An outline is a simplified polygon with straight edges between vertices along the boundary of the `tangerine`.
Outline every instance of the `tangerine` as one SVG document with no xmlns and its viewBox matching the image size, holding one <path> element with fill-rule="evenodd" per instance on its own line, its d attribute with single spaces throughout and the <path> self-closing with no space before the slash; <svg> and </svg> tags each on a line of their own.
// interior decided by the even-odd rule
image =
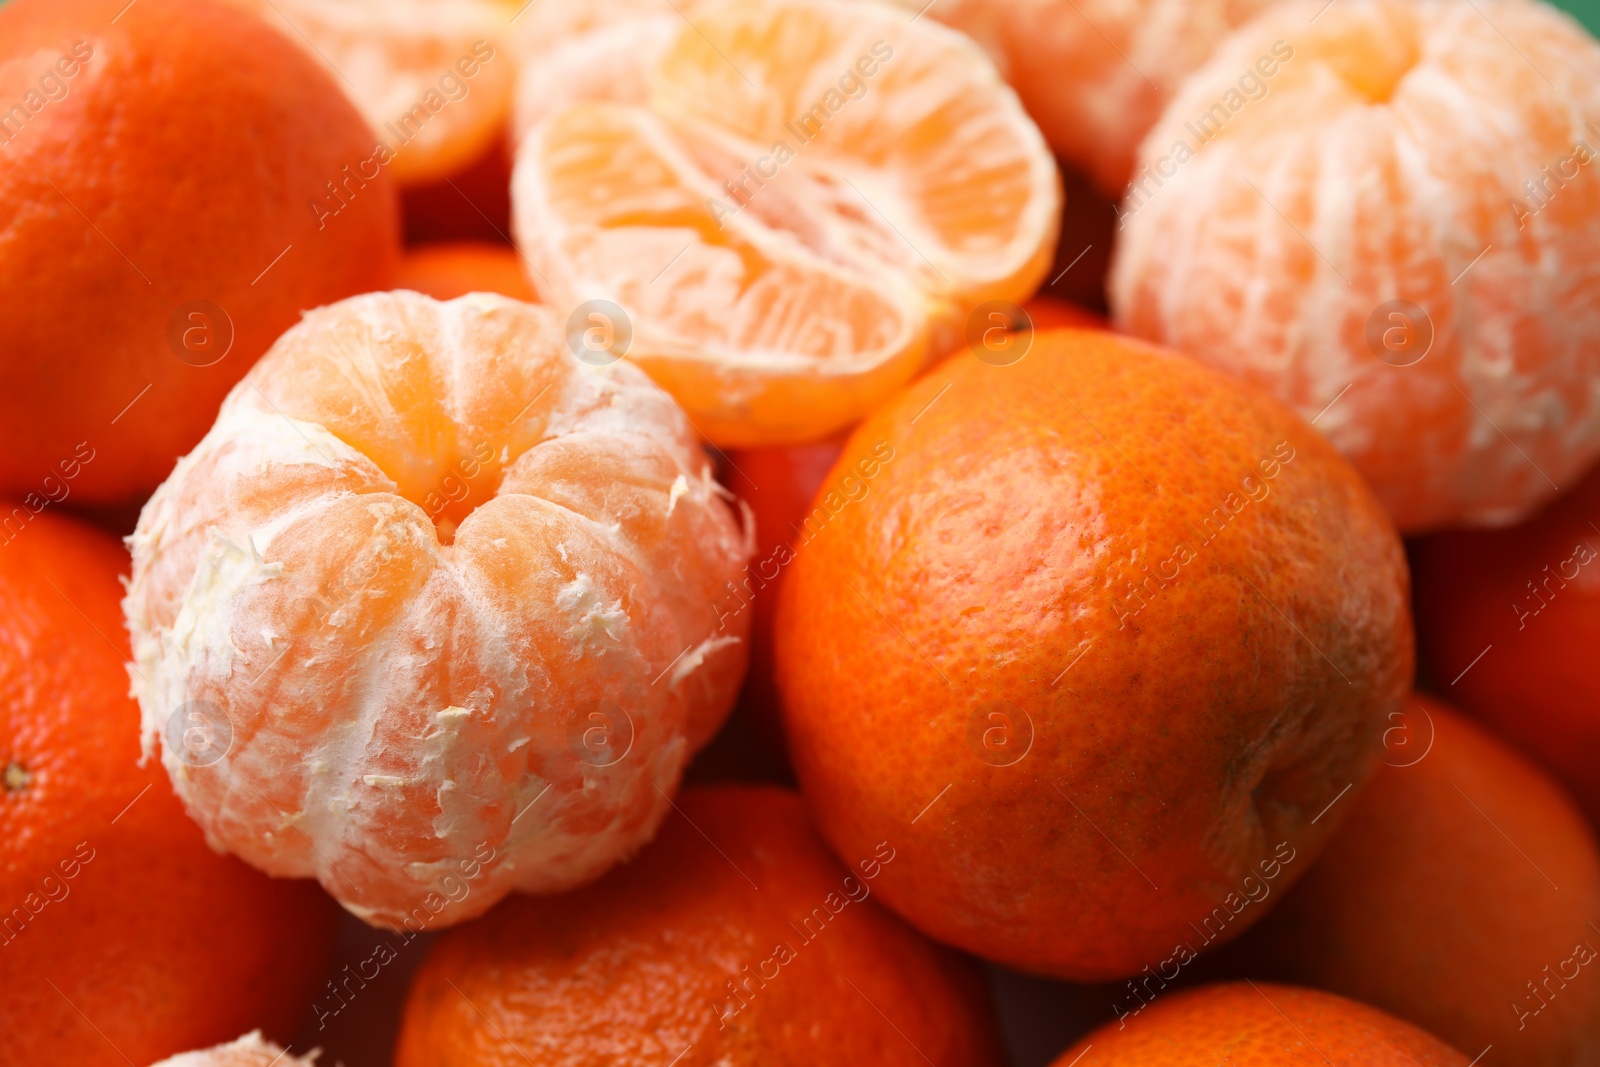
<svg viewBox="0 0 1600 1067">
<path fill-rule="evenodd" d="M 417 975 L 403 1017 L 395 1067 L 486 1067 L 541 1062 L 583 1067 L 672 1062 L 678 1067 L 921 1066 L 929 1062 L 974 1067 L 999 1067 L 1003 1060 L 991 1004 L 975 966 L 950 951 L 928 943 L 871 899 L 877 879 L 896 863 L 896 847 L 885 841 L 842 867 L 817 838 L 795 793 L 771 787 L 721 786 L 686 790 L 657 840 L 635 860 L 584 890 L 553 898 L 509 900 L 487 916 L 442 936 Z"/>
<path fill-rule="evenodd" d="M 689 756 L 712 736 L 733 701 L 744 666 L 747 621 L 720 624 L 711 605 L 743 568 L 748 547 L 696 438 L 671 399 L 628 363 L 586 364 L 548 309 L 480 292 L 444 304 L 413 292 L 360 296 L 313 312 L 282 338 L 226 401 L 215 427 L 148 502 L 132 539 L 134 571 L 126 600 L 147 748 L 159 751 L 176 789 L 213 844 L 278 877 L 315 877 L 349 910 L 372 923 L 415 933 L 481 914 L 510 891 L 556 892 L 590 881 L 651 837 Z M 161 730 L 175 707 L 198 706 L 206 722 L 198 752 Z"/>
<path fill-rule="evenodd" d="M 889 839 L 902 855 L 879 888 L 884 901 L 933 937 L 1016 968 L 1080 980 L 1119 978 L 1172 956 L 1184 942 L 1232 938 L 1266 909 L 1259 901 L 1299 877 L 1338 821 L 1331 802 L 1372 773 L 1378 730 L 1409 689 L 1413 656 L 1404 555 L 1394 529 L 1358 476 L 1321 437 L 1273 399 L 1182 357 L 1106 331 L 1040 331 L 1022 357 L 1000 366 L 968 353 L 948 360 L 868 418 L 853 434 L 814 506 L 829 519 L 788 568 L 775 626 L 777 669 L 791 758 L 822 835 L 845 857 Z"/>
<path fill-rule="evenodd" d="M 537 296 L 514 249 L 504 245 L 478 241 L 442 241 L 410 247 L 400 264 L 395 281 L 396 288 L 415 290 L 439 300 L 451 300 L 475 291 L 496 293 L 527 302 L 536 302 Z"/>
<path fill-rule="evenodd" d="M 1467 1057 L 1430 1034 L 1368 1006 L 1328 993 L 1262 983 L 1239 983 L 1206 987 L 1165 996 L 1128 1026 L 1106 1024 L 1062 1055 L 1053 1067 L 1214 1067 L 1219 1063 L 1269 1064 L 1279 1067 L 1469 1067 Z"/>
<path fill-rule="evenodd" d="M 0 491 L 33 507 L 69 496 L 88 503 L 119 505 L 145 496 L 201 437 L 227 391 L 304 309 L 387 284 L 400 252 L 395 193 L 387 175 L 350 179 L 344 175 L 372 150 L 366 125 L 322 70 L 295 46 L 244 11 L 202 0 L 15 0 L 0 11 L 0 308 L 0 419 L 10 430 L 0 458 Z M 348 182 L 344 199 L 316 209 L 330 182 Z"/>
<path fill-rule="evenodd" d="M 1165 343 L 1268 389 L 1325 432 L 1364 475 L 1405 533 L 1459 524 L 1503 526 L 1552 497 L 1600 454 L 1600 349 L 1589 341 L 1600 331 L 1600 274 L 1592 264 L 1600 233 L 1600 183 L 1586 177 L 1600 128 L 1600 46 L 1573 19 L 1545 4 L 1505 0 L 1460 5 L 1452 0 L 1300 0 L 1275 7 L 1233 35 L 1185 84 L 1140 149 L 1144 168 L 1125 200 L 1110 289 L 1115 322 L 1130 333 Z"/>
<path fill-rule="evenodd" d="M 1313 986 L 1361 1000 L 1421 1026 L 1473 1054 L 1493 1048 L 1493 1062 L 1523 1067 L 1558 1067 L 1591 1063 L 1600 1044 L 1600 983 L 1579 972 L 1600 958 L 1600 932 L 1590 925 L 1600 913 L 1600 852 L 1584 816 L 1554 781 L 1497 739 L 1433 699 L 1418 695 L 1391 728 L 1405 743 L 1391 745 L 1376 776 L 1314 867 L 1271 914 L 1236 943 L 1235 972 Z"/>
<path fill-rule="evenodd" d="M 1439 690 L 1556 773 L 1580 800 L 1593 820 L 1600 821 L 1600 774 L 1592 755 L 1600 749 L 1600 684 L 1592 668 L 1593 650 L 1600 641 L 1600 537 L 1600 473 L 1600 468 L 1523 525 L 1499 531 L 1449 531 L 1413 543 L 1421 661 Z"/>
<path fill-rule="evenodd" d="M 0 1021 L 6 1063 L 123 1067 L 226 1039 L 256 1025 L 279 1037 L 294 1034 L 332 957 L 337 909 L 315 885 L 273 880 L 208 848 L 158 768 L 140 766 L 135 704 L 128 698 L 127 645 L 118 604 L 128 555 L 114 537 L 48 511 L 0 550 L 0 837 L 7 843 L 0 870 Z M 189 725 L 181 707 L 162 728 L 181 734 Z"/>
<path fill-rule="evenodd" d="M 515 231 L 543 300 L 563 311 L 604 297 L 632 332 L 628 354 L 677 398 L 702 434 L 723 448 L 817 441 L 848 426 L 955 343 L 969 313 L 987 300 L 1025 300 L 1048 269 L 1060 208 L 1059 178 L 1045 142 L 980 49 L 961 34 L 879 3 L 832 0 L 734 0 L 697 14 L 623 23 L 573 39 L 590 73 L 572 80 L 555 60 L 520 88 L 520 132 L 512 188 Z"/>
</svg>

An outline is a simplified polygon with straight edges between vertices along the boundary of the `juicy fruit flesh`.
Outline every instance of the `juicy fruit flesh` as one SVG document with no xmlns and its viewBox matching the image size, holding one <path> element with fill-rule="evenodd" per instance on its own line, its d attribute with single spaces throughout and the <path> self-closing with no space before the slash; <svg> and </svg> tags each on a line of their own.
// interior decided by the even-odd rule
<svg viewBox="0 0 1600 1067">
<path fill-rule="evenodd" d="M 619 303 L 632 320 L 634 358 L 682 403 L 701 432 L 721 444 L 747 445 L 812 440 L 847 425 L 951 342 L 966 312 L 986 299 L 1024 300 L 1046 270 L 1061 200 L 1053 160 L 1013 96 L 970 40 L 883 5 L 825 2 L 735 3 L 707 10 L 687 29 L 680 18 L 611 25 L 579 35 L 628 71 L 600 86 L 564 81 L 558 101 L 525 92 L 514 193 L 519 241 L 538 270 L 542 298 L 561 310 L 598 296 Z M 593 57 L 574 45 L 549 53 L 555 69 Z"/>
<path fill-rule="evenodd" d="M 688 755 L 708 738 L 731 703 L 743 665 L 743 621 L 721 629 L 711 605 L 743 564 L 744 541 L 689 429 L 667 397 L 629 366 L 591 367 L 572 359 L 548 311 L 483 293 L 443 304 L 405 292 L 370 295 L 317 311 L 283 338 L 228 400 L 216 426 L 148 504 L 133 539 L 135 569 L 127 603 L 148 747 L 158 743 L 177 790 L 211 842 L 278 876 L 314 876 L 349 909 L 374 922 L 399 927 L 426 898 L 429 922 L 448 923 L 483 912 L 509 890 L 556 891 L 592 877 L 649 837 Z M 229 736 L 215 760 L 185 752 L 170 718 L 180 711 Z"/>
</svg>

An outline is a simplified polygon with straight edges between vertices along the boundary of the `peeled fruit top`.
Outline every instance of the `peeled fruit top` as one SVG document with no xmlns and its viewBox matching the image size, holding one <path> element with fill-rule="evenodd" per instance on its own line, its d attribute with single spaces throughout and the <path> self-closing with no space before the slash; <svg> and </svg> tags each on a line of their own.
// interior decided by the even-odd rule
<svg viewBox="0 0 1600 1067">
<path fill-rule="evenodd" d="M 1404 533 L 1452 525 L 1500 525 L 1516 521 L 1569 485 L 1600 455 L 1600 258 L 1600 159 L 1600 45 L 1569 17 L 1540 2 L 1438 0 L 1299 0 L 1274 7 L 1231 36 L 1175 97 L 1141 149 L 1142 165 L 1124 201 L 1109 293 L 1119 328 L 1167 344 L 1269 389 L 1323 431 L 1364 475 Z"/>
<path fill-rule="evenodd" d="M 625 362 L 595 367 L 574 359 L 548 310 L 480 292 L 444 304 L 412 292 L 362 295 L 307 314 L 231 393 L 211 431 L 147 504 L 132 539 L 133 575 L 125 602 L 147 750 L 159 749 L 175 788 L 211 843 L 276 876 L 314 877 L 348 909 L 376 925 L 442 925 L 481 913 L 510 891 L 555 892 L 589 880 L 650 838 L 689 755 L 713 733 L 734 697 L 746 657 L 740 618 L 720 626 L 712 602 L 745 563 L 745 540 L 693 434 L 671 399 Z"/>
</svg>

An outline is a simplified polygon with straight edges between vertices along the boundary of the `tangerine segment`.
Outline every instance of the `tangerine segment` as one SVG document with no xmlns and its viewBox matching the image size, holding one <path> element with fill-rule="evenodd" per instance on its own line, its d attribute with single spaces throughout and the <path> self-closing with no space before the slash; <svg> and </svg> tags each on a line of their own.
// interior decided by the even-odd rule
<svg viewBox="0 0 1600 1067">
<path fill-rule="evenodd" d="M 735 697 L 745 660 L 745 621 L 719 623 L 712 604 L 742 569 L 748 549 L 693 433 L 669 397 L 632 366 L 590 366 L 573 359 L 549 310 L 486 293 L 440 303 L 417 293 L 360 296 L 313 312 L 284 336 L 231 395 L 212 430 L 147 504 L 133 539 L 134 572 L 125 608 L 135 641 L 135 678 L 149 751 L 159 747 L 176 789 L 212 843 L 277 876 L 316 877 L 348 910 L 377 925 L 447 924 L 481 913 L 512 889 L 550 893 L 586 882 L 651 837 L 686 760 L 713 732 Z M 178 708 L 200 716 L 203 741 L 224 730 L 232 740 L 200 760 L 166 724 Z"/>
<path fill-rule="evenodd" d="M 516 62 L 503 48 L 502 37 L 511 15 L 501 5 L 483 0 L 232 0 L 255 11 L 323 63 L 393 157 L 382 161 L 402 184 L 415 186 L 459 172 L 488 149 L 507 119 L 515 76 Z"/>
<path fill-rule="evenodd" d="M 305 1057 L 295 1056 L 272 1042 L 263 1040 L 260 1031 L 254 1031 L 234 1041 L 207 1049 L 183 1053 L 160 1061 L 152 1067 L 315 1067 L 317 1056 L 315 1051 Z"/>
<path fill-rule="evenodd" d="M 1427 1032 L 1358 1002 L 1319 991 L 1265 983 L 1245 982 L 1201 987 L 1160 997 L 1136 1018 L 1102 1026 L 1059 1057 L 1053 1067 L 1213 1067 L 1218 1063 L 1269 1064 L 1279 1067 L 1467 1067 L 1469 1058 Z"/>
<path fill-rule="evenodd" d="M 1060 206 L 1059 184 L 1048 148 L 992 67 L 970 40 L 882 5 L 834 0 L 740 1 L 710 8 L 664 37 L 660 20 L 648 19 L 631 31 L 641 53 L 609 89 L 544 112 L 523 135 L 512 185 L 516 231 L 546 302 L 563 309 L 600 296 L 620 304 L 632 330 L 628 354 L 683 403 L 699 429 L 718 444 L 748 446 L 812 440 L 850 424 L 952 342 L 964 314 L 987 299 L 1026 299 L 1047 270 Z M 619 57 L 628 29 L 614 25 L 603 32 Z"/>
<path fill-rule="evenodd" d="M 1281 6 L 1235 35 L 1175 99 L 1142 148 L 1143 169 L 1126 202 L 1110 290 L 1117 324 L 1266 386 L 1319 426 L 1367 477 L 1402 529 L 1511 522 L 1554 494 L 1600 453 L 1600 347 L 1600 277 L 1594 250 L 1600 239 L 1600 182 L 1591 175 L 1600 129 L 1600 48 L 1574 21 L 1544 5 L 1502 0 L 1475 6 L 1440 0 L 1363 0 L 1329 6 L 1314 23 L 1320 0 Z M 1250 100 L 1239 92 L 1240 78 L 1265 57 L 1275 73 L 1264 96 Z"/>
</svg>

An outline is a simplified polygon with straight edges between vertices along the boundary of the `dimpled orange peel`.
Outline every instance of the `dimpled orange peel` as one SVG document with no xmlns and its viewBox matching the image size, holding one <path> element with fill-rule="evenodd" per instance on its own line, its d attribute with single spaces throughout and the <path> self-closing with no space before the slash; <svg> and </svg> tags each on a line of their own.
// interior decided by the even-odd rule
<svg viewBox="0 0 1600 1067">
<path fill-rule="evenodd" d="M 311 312 L 282 338 L 226 400 L 215 426 L 147 504 L 132 539 L 133 575 L 125 603 L 148 752 L 158 749 L 176 790 L 212 844 L 276 876 L 314 877 L 349 910 L 373 924 L 417 930 L 477 916 L 511 891 L 558 892 L 592 879 L 651 837 L 689 756 L 713 734 L 734 699 L 747 656 L 741 619 L 719 626 L 712 605 L 719 590 L 743 571 L 747 541 L 690 428 L 670 398 L 625 361 L 595 366 L 576 359 L 548 310 L 482 292 L 443 303 L 413 292 L 361 296 Z"/>
<path fill-rule="evenodd" d="M 1179 349 L 1269 389 L 1322 430 L 1365 476 L 1404 533 L 1455 524 L 1498 525 L 1515 521 L 1571 483 L 1600 453 L 1600 269 L 1600 183 L 1593 174 L 1600 141 L 1600 46 L 1571 18 L 1542 3 L 1513 0 L 1298 0 L 1275 7 L 1233 35 L 1186 84 L 1142 146 L 1142 167 L 1125 201 L 1110 290 L 1118 327 Z"/>
<path fill-rule="evenodd" d="M 1404 548 L 1371 492 L 1325 439 L 1273 399 L 1183 356 L 1106 330 L 1038 330 L 1027 348 L 977 346 L 930 371 L 855 429 L 801 520 L 772 625 L 776 682 L 792 766 L 820 832 L 842 857 L 889 838 L 901 856 L 879 883 L 880 899 L 931 937 L 1017 969 L 1081 982 L 1159 971 L 1248 927 L 1305 870 L 1346 810 L 1332 801 L 1359 788 L 1375 768 L 1378 730 L 1411 684 L 1414 658 Z"/>
<path fill-rule="evenodd" d="M 856 0 L 735 0 L 680 15 L 601 25 L 578 37 L 594 49 L 550 46 L 550 64 L 530 61 L 517 97 L 519 144 L 512 185 L 515 232 L 544 303 L 588 315 L 599 300 L 623 350 L 677 398 L 702 433 L 721 446 L 746 447 L 816 440 L 849 425 L 959 339 L 969 313 L 986 300 L 1026 300 L 1048 270 L 1061 203 L 1059 179 L 1046 143 L 982 50 L 965 36 L 886 4 Z M 564 76 L 574 53 L 588 72 Z"/>
</svg>

